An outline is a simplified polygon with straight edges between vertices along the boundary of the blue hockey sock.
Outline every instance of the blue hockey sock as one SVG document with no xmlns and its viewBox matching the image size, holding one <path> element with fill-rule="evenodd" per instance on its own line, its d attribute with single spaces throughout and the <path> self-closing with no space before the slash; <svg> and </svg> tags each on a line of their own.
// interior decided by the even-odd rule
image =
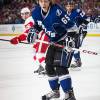
<svg viewBox="0 0 100 100">
<path fill-rule="evenodd" d="M 81 59 L 80 56 L 80 52 L 78 51 L 74 51 L 74 56 L 75 60 L 80 60 Z"/>
<path fill-rule="evenodd" d="M 70 75 L 64 75 L 60 77 L 59 78 L 60 84 L 64 92 L 66 92 L 72 89 L 72 83 Z"/>
<path fill-rule="evenodd" d="M 49 81 L 50 88 L 53 90 L 58 90 L 59 89 L 58 76 L 54 76 L 56 77 L 49 77 L 48 81 Z"/>
</svg>

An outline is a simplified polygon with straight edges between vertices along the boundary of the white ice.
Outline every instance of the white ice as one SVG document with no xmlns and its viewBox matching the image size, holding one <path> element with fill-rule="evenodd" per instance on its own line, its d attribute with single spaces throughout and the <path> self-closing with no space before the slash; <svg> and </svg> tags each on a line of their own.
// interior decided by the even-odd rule
<svg viewBox="0 0 100 100">
<path fill-rule="evenodd" d="M 32 48 L 32 45 L 21 44 L 14 46 L 16 45 L 12 45 L 8 42 L 2 41 L 0 41 L 0 100 L 41 100 L 41 96 L 49 91 L 50 91 L 49 84 L 48 86 L 47 78 L 42 76 L 43 77 L 34 74 L 33 72 L 36 67 L 36 63 L 33 62 L 33 54 L 34 52 Z M 82 63 L 83 63 L 82 68 L 80 71 L 76 71 L 70 70 L 70 73 L 72 77 L 74 91 L 76 96 L 77 100 L 100 100 L 100 55 L 96 55 L 81 53 Z M 86 38 L 83 43 L 83 49 L 98 52 L 100 53 L 100 37 L 86 37 Z M 13 37 L 0 37 L 1 38 L 9 39 Z M 62 96 L 60 97 L 63 97 L 63 93 L 61 89 L 61 92 Z"/>
</svg>

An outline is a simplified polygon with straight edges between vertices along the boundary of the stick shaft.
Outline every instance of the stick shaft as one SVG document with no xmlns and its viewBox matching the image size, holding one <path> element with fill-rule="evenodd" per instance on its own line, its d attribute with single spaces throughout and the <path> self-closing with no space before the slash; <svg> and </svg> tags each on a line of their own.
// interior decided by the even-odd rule
<svg viewBox="0 0 100 100">
<path fill-rule="evenodd" d="M 72 48 L 72 50 L 79 51 L 86 54 L 96 55 L 100 55 L 100 53 L 94 51 L 82 49 Z M 68 48 L 64 46 L 59 44 L 54 43 L 53 45 L 63 48 L 67 48 L 66 49 Z M 47 41 L 37 40 L 36 40 L 36 42 L 41 42 L 47 44 L 52 44 L 48 42 Z"/>
<path fill-rule="evenodd" d="M 10 42 L 10 40 L 6 39 L 0 39 L 0 41 L 6 41 Z M 28 44 L 30 43 L 24 42 L 18 42 L 24 44 Z"/>
<path fill-rule="evenodd" d="M 81 49 L 73 48 L 72 49 L 72 50 L 79 51 L 86 54 L 96 55 L 100 55 L 99 53 L 94 51 Z M 40 42 L 51 45 L 52 44 L 46 41 L 38 40 L 37 38 L 36 42 Z M 53 45 L 57 46 L 58 47 L 64 48 L 65 46 L 58 44 L 54 43 Z M 10 40 L 4 39 L 0 39 L 0 41 L 6 41 L 10 42 Z M 24 42 L 18 42 L 24 44 L 28 44 L 30 43 Z M 67 49 L 67 48 L 66 47 L 66 49 Z"/>
</svg>

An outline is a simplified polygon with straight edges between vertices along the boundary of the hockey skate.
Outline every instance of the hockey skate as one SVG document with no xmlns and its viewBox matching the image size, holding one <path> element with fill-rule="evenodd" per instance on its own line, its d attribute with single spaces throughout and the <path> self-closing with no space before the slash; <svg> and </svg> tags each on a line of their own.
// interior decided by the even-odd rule
<svg viewBox="0 0 100 100">
<path fill-rule="evenodd" d="M 56 91 L 52 91 L 47 94 L 43 96 L 42 95 L 42 100 L 50 100 L 55 98 L 59 98 L 60 96 L 59 90 L 54 90 Z"/>
<path fill-rule="evenodd" d="M 76 98 L 75 98 L 73 90 L 71 90 L 66 93 L 65 94 L 65 98 L 62 100 L 76 100 Z"/>
<path fill-rule="evenodd" d="M 82 64 L 81 60 L 76 60 L 75 63 L 70 65 L 71 70 L 72 69 L 75 69 L 80 70 L 82 65 Z"/>
<path fill-rule="evenodd" d="M 38 73 L 40 75 L 45 75 L 46 73 L 46 72 L 42 65 L 41 66 L 40 64 L 38 69 L 34 71 L 34 73 Z"/>
</svg>

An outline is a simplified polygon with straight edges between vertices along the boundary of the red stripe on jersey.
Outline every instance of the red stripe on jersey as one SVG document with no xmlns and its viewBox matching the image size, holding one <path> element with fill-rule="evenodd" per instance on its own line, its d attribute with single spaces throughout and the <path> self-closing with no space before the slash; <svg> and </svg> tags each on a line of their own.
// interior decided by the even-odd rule
<svg viewBox="0 0 100 100">
<path fill-rule="evenodd" d="M 37 52 L 41 53 L 45 53 L 49 45 L 42 42 L 38 42 L 32 47 L 35 47 L 36 51 Z M 40 36 L 39 40 L 46 41 L 48 42 L 49 40 L 48 36 L 47 36 L 43 31 L 39 33 L 39 38 Z"/>
</svg>

